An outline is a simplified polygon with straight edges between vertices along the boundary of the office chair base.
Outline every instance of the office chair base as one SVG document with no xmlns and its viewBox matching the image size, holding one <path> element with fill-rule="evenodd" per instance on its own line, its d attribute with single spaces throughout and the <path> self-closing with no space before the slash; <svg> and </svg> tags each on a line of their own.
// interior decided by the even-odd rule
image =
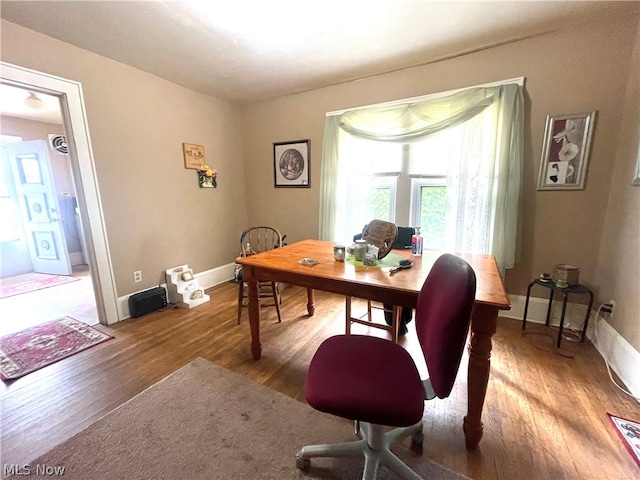
<svg viewBox="0 0 640 480">
<path fill-rule="evenodd" d="M 408 436 L 412 435 L 412 450 L 418 448 L 421 452 L 423 439 L 422 422 L 408 427 L 394 429 L 385 433 L 384 426 L 360 422 L 360 432 L 362 439 L 351 442 L 305 446 L 296 455 L 296 466 L 303 471 L 310 466 L 310 459 L 320 457 L 357 457 L 362 455 L 366 458 L 362 478 L 364 480 L 375 479 L 380 464 L 384 465 L 402 478 L 417 480 L 422 479 L 391 451 L 390 447 Z"/>
</svg>

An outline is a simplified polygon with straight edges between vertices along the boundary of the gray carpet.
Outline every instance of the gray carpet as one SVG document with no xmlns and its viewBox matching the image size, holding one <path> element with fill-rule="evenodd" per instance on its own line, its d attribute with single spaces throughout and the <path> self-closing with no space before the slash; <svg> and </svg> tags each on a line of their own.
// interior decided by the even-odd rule
<svg viewBox="0 0 640 480">
<path fill-rule="evenodd" d="M 267 388 L 203 359 L 198 358 L 149 388 L 65 442 L 29 464 L 30 475 L 16 475 L 15 478 L 50 478 L 57 467 L 65 480 L 212 479 L 348 479 L 361 477 L 363 459 L 313 459 L 310 468 L 303 473 L 295 467 L 295 455 L 302 445 L 353 440 L 352 423 L 317 412 L 307 405 Z M 442 467 L 400 445 L 396 453 L 424 478 L 458 480 L 466 478 Z M 397 478 L 384 467 L 378 478 Z"/>
</svg>

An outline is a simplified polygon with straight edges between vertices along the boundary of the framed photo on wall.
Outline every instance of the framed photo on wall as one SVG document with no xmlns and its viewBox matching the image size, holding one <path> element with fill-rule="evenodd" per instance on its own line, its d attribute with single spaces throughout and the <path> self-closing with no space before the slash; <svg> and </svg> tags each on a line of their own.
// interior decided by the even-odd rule
<svg viewBox="0 0 640 480">
<path fill-rule="evenodd" d="M 310 188 L 310 139 L 287 142 L 274 143 L 274 182 L 276 188 L 287 187 L 291 187 Z"/>
<path fill-rule="evenodd" d="M 584 188 L 596 111 L 586 113 L 557 116 L 547 116 L 546 121 L 541 162 L 538 181 L 538 190 L 580 190 Z"/>
<path fill-rule="evenodd" d="M 190 169 L 194 169 L 198 170 L 205 164 L 204 147 L 200 145 L 198 145 L 187 143 L 183 143 L 183 154 L 184 156 L 185 168 Z"/>
</svg>

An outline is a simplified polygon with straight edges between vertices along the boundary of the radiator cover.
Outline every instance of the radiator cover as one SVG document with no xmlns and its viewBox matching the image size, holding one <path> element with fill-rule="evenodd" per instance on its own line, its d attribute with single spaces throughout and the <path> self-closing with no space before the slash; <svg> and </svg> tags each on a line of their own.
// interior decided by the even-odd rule
<svg viewBox="0 0 640 480">
<path fill-rule="evenodd" d="M 167 306 L 167 294 L 165 288 L 161 287 L 155 287 L 155 288 L 132 295 L 128 298 L 130 316 L 136 318 L 144 315 L 161 309 Z"/>
</svg>

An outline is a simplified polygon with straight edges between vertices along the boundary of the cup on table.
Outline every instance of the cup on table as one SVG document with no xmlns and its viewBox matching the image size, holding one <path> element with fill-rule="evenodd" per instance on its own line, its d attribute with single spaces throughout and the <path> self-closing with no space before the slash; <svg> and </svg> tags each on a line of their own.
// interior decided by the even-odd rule
<svg viewBox="0 0 640 480">
<path fill-rule="evenodd" d="M 334 258 L 335 260 L 340 262 L 344 261 L 346 248 L 344 245 L 335 245 L 334 248 Z"/>
<path fill-rule="evenodd" d="M 363 265 L 368 266 L 375 266 L 377 262 L 377 254 L 371 251 L 368 251 L 365 255 L 363 262 Z"/>
</svg>

